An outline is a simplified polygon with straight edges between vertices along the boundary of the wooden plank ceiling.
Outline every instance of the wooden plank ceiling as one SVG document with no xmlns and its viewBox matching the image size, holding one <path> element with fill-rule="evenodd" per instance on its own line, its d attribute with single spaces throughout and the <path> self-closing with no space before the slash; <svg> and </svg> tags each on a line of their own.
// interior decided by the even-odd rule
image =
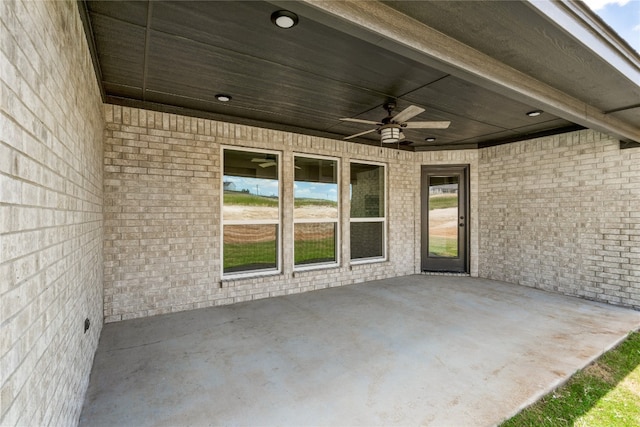
<svg viewBox="0 0 640 427">
<path fill-rule="evenodd" d="M 452 125 L 446 130 L 415 129 L 405 130 L 406 139 L 401 148 L 415 150 L 474 148 L 576 129 L 579 125 L 547 112 L 535 117 L 527 117 L 527 112 L 539 109 L 537 104 L 520 102 L 448 72 L 437 66 L 430 67 L 372 42 L 326 25 L 304 14 L 305 9 L 292 2 L 286 6 L 299 15 L 299 24 L 291 29 L 281 30 L 271 22 L 270 15 L 281 7 L 275 4 L 258 1 L 125 1 L 86 1 L 83 5 L 90 24 L 89 38 L 94 44 L 100 79 L 108 102 L 173 112 L 339 139 L 366 130 L 368 125 L 342 122 L 339 118 L 350 117 L 378 121 L 386 115 L 382 105 L 393 99 L 399 111 L 412 104 L 426 109 L 415 120 L 450 120 Z M 486 10 L 472 2 L 435 2 L 389 2 L 391 7 L 495 57 L 515 64 L 525 72 L 537 74 L 579 97 L 580 83 L 545 68 L 545 59 L 534 63 L 519 53 L 524 49 L 534 50 L 540 47 L 514 33 L 511 39 L 491 39 L 493 33 L 480 23 L 492 19 Z M 506 27 L 498 35 L 522 25 L 517 22 L 504 23 L 504 19 L 533 19 L 505 2 L 492 2 L 502 15 L 495 23 Z M 381 144 L 375 132 L 353 140 L 365 144 Z M 523 29 L 522 35 L 528 37 L 544 28 L 544 23 L 535 21 L 532 30 Z M 218 102 L 216 94 L 231 94 L 231 102 Z M 568 66 L 580 66 L 579 55 L 572 55 Z M 482 18 L 466 24 L 462 18 L 476 14 Z M 555 50 L 547 60 L 559 61 Z M 476 9 L 460 14 L 460 7 Z M 602 109 L 612 109 L 615 105 L 602 105 Z"/>
</svg>

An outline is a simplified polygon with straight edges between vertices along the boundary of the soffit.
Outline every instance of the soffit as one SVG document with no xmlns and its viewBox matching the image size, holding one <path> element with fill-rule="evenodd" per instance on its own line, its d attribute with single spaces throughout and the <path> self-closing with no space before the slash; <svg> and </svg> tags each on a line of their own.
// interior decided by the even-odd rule
<svg viewBox="0 0 640 427">
<path fill-rule="evenodd" d="M 448 0 L 444 1 L 414 2 L 408 1 L 384 1 L 387 5 L 453 38 L 553 87 L 560 88 L 566 93 L 606 112 L 640 104 L 640 85 L 611 67 L 605 58 L 597 55 L 581 40 L 577 39 L 531 7 L 527 1 L 466 1 Z M 634 116 L 640 121 L 640 108 L 637 108 Z"/>
<path fill-rule="evenodd" d="M 235 1 L 195 2 L 176 1 L 150 2 L 87 1 L 86 5 L 102 86 L 109 102 L 322 136 L 339 138 L 366 130 L 366 125 L 341 122 L 340 117 L 354 117 L 376 121 L 387 115 L 381 106 L 388 100 L 396 100 L 399 111 L 413 103 L 426 109 L 413 120 L 450 120 L 452 124 L 448 130 L 406 130 L 406 149 L 441 149 L 474 147 L 576 129 L 575 120 L 547 112 L 535 119 L 524 114 L 539 107 L 530 100 L 515 100 L 494 89 L 456 74 L 438 60 L 422 61 L 388 47 L 375 33 L 360 38 L 349 30 L 349 22 L 331 25 L 335 20 L 300 3 L 286 2 L 287 8 L 299 14 L 301 23 L 288 31 L 280 29 L 271 24 L 270 15 L 280 6 L 266 2 Z M 497 9 L 502 21 L 511 21 L 512 40 L 505 40 L 509 25 L 491 31 L 485 28 L 490 15 L 473 2 L 459 2 L 447 7 L 448 2 L 391 2 L 390 6 L 415 19 L 540 79 L 604 108 L 616 108 L 612 95 L 599 97 L 595 92 L 581 93 L 576 83 L 544 69 L 537 59 L 526 60 L 541 46 L 530 46 L 518 37 L 519 19 L 530 18 L 530 13 L 512 5 L 497 5 L 510 2 L 488 2 L 487 7 Z M 634 95 L 633 90 L 618 81 L 605 80 L 606 84 L 623 100 Z M 379 135 L 374 133 L 352 140 L 361 143 L 379 145 Z M 220 103 L 214 96 L 219 93 L 231 94 L 234 98 L 228 103 Z M 588 58 L 596 76 L 603 66 L 595 58 Z M 553 33 L 556 28 L 537 20 L 541 32 Z M 566 35 L 556 35 L 565 44 L 570 42 Z M 623 111 L 621 115 L 634 116 L 634 111 Z M 426 142 L 425 137 L 436 137 L 436 142 Z M 469 30 L 465 31 L 462 22 L 467 22 Z"/>
</svg>

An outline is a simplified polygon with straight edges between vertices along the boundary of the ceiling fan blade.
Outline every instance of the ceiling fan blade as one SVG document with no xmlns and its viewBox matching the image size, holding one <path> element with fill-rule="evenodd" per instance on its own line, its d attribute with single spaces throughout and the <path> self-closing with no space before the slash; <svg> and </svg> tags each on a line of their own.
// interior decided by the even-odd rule
<svg viewBox="0 0 640 427">
<path fill-rule="evenodd" d="M 422 108 L 414 105 L 411 105 L 399 113 L 393 116 L 393 120 L 398 123 L 402 123 L 420 114 L 426 110 Z"/>
<path fill-rule="evenodd" d="M 342 121 L 346 121 L 351 122 L 368 124 L 375 125 L 380 125 L 383 123 L 373 121 L 360 119 L 352 118 L 341 118 L 340 120 Z"/>
<path fill-rule="evenodd" d="M 406 128 L 419 129 L 447 129 L 451 122 L 449 121 L 424 121 L 420 122 L 410 122 L 406 123 Z"/>
<path fill-rule="evenodd" d="M 377 131 L 377 129 L 372 129 L 352 135 L 342 138 L 345 140 L 346 140 L 361 136 L 372 132 Z"/>
<path fill-rule="evenodd" d="M 265 162 L 258 165 L 263 168 L 269 167 L 276 166 L 276 162 L 272 161 L 267 161 L 269 162 Z"/>
</svg>

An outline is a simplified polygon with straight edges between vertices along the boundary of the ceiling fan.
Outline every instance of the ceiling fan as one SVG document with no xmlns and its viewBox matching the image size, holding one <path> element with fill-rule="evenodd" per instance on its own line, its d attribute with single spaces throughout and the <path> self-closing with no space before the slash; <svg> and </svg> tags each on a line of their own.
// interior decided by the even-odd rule
<svg viewBox="0 0 640 427">
<path fill-rule="evenodd" d="M 263 168 L 272 167 L 277 165 L 275 159 L 263 158 L 253 158 L 252 157 L 251 162 L 258 163 L 260 163 L 257 165 Z M 301 169 L 300 167 L 296 166 L 295 165 L 295 169 Z"/>
<path fill-rule="evenodd" d="M 382 107 L 388 112 L 388 116 L 384 118 L 379 122 L 372 121 L 353 118 L 342 118 L 339 120 L 374 125 L 376 128 L 345 137 L 346 140 L 361 136 L 376 131 L 380 134 L 382 143 L 395 143 L 400 141 L 405 138 L 402 129 L 445 129 L 449 127 L 451 121 L 424 121 L 408 122 L 408 120 L 422 113 L 426 110 L 415 105 L 411 105 L 402 111 L 393 116 L 392 113 L 396 106 L 395 102 L 387 102 Z"/>
<path fill-rule="evenodd" d="M 252 157 L 251 162 L 258 163 L 260 163 L 257 165 L 263 168 L 272 167 L 277 165 L 275 159 L 263 158 L 253 158 Z"/>
</svg>

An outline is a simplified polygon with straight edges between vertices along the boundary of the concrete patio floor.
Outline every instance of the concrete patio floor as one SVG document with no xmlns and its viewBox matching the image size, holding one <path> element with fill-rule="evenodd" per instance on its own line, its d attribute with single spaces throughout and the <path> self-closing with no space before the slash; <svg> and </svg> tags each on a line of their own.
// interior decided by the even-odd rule
<svg viewBox="0 0 640 427">
<path fill-rule="evenodd" d="M 383 425 L 484 426 L 496 424 L 536 400 L 640 326 L 640 312 L 577 299 L 495 281 L 462 277 L 415 275 L 238 304 L 108 324 L 103 328 L 80 421 L 81 426 L 198 426 L 202 425 L 287 426 L 364 426 Z"/>
</svg>

